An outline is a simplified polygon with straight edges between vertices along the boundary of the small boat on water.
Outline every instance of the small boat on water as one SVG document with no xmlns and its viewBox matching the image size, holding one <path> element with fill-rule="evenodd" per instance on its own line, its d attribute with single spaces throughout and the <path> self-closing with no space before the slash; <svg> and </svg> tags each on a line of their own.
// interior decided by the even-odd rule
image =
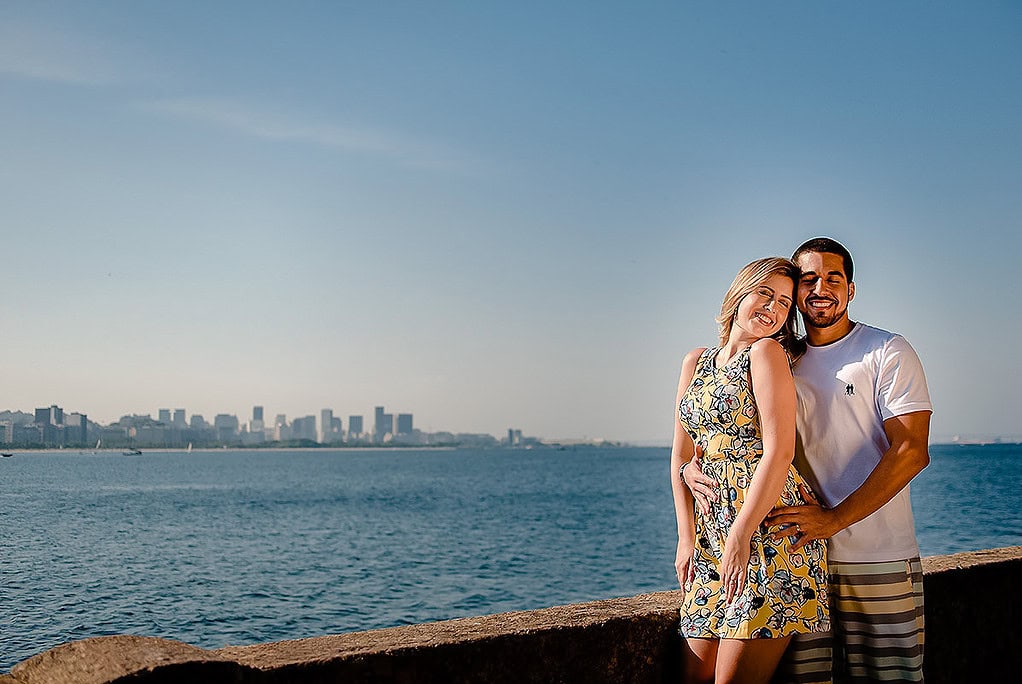
<svg viewBox="0 0 1022 684">
<path fill-rule="evenodd" d="M 126 450 L 121 453 L 126 456 L 135 455 L 142 455 L 142 450 L 135 448 Z"/>
<path fill-rule="evenodd" d="M 13 453 L 7 452 L 2 452 L 4 453 L 0 453 L 0 457 L 7 458 L 13 457 Z"/>
</svg>

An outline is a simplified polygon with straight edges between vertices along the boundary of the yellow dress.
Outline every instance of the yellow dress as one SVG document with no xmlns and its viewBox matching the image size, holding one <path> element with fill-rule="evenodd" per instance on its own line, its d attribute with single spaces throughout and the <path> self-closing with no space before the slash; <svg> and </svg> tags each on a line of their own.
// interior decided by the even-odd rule
<svg viewBox="0 0 1022 684">
<path fill-rule="evenodd" d="M 679 418 L 696 444 L 703 447 L 702 471 L 717 482 L 718 502 L 712 503 L 709 516 L 695 510 L 695 579 L 681 607 L 681 635 L 692 638 L 773 638 L 828 630 L 826 545 L 822 540 L 813 541 L 797 551 L 790 551 L 791 540 L 772 541 L 763 526 L 752 535 L 746 589 L 727 606 L 719 572 L 720 560 L 728 532 L 743 503 L 763 450 L 761 427 L 750 381 L 750 348 L 746 348 L 721 369 L 714 364 L 718 348 L 707 349 L 698 359 L 692 381 L 679 406 Z M 800 505 L 805 503 L 798 487 L 806 482 L 791 466 L 778 505 Z"/>
</svg>

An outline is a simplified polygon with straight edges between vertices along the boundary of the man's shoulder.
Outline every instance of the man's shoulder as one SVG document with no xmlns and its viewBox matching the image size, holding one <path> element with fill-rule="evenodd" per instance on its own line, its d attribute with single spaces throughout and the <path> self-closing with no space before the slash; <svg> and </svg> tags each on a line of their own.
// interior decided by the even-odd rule
<svg viewBox="0 0 1022 684">
<path fill-rule="evenodd" d="M 885 339 L 889 339 L 896 336 L 900 336 L 899 334 L 876 326 L 861 322 L 856 322 L 855 326 L 859 334 L 865 337 L 876 337 Z"/>
<path fill-rule="evenodd" d="M 890 372 L 894 369 L 902 369 L 907 378 L 911 373 L 912 369 L 917 369 L 920 374 L 923 372 L 921 362 L 917 351 L 903 335 L 861 323 L 856 325 L 861 328 L 862 337 L 855 346 L 857 358 L 860 353 L 863 359 L 871 359 L 870 364 L 876 367 L 879 372 Z"/>
<path fill-rule="evenodd" d="M 856 322 L 856 329 L 852 332 L 856 334 L 858 347 L 883 347 L 894 341 L 900 344 L 908 345 L 907 341 L 901 333 L 894 332 L 861 322 Z"/>
</svg>

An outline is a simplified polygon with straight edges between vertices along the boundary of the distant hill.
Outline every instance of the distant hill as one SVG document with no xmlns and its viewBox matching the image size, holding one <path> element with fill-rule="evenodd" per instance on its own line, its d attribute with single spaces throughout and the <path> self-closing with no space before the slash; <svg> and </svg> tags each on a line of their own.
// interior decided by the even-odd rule
<svg viewBox="0 0 1022 684">
<path fill-rule="evenodd" d="M 0 412 L 0 422 L 11 422 L 18 425 L 31 424 L 33 423 L 35 419 L 34 414 L 30 414 L 20 411 L 14 411 L 7 410 Z"/>
</svg>

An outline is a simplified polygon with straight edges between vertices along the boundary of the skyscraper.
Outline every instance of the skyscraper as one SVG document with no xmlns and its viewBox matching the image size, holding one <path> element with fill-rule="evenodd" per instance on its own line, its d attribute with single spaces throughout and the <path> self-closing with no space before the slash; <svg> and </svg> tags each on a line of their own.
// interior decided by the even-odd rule
<svg viewBox="0 0 1022 684">
<path fill-rule="evenodd" d="M 214 426 L 217 440 L 224 444 L 236 442 L 239 434 L 239 422 L 237 416 L 226 414 L 217 414 L 214 419 Z"/>
<path fill-rule="evenodd" d="M 332 409 L 322 409 L 320 417 L 320 443 L 327 443 L 334 440 L 331 437 L 332 426 L 333 422 L 333 413 Z"/>
<path fill-rule="evenodd" d="M 387 435 L 393 435 L 394 431 L 394 425 L 393 414 L 385 413 L 385 408 L 381 406 L 376 406 L 375 411 L 374 438 L 376 442 L 381 442 L 386 441 Z"/>
<path fill-rule="evenodd" d="M 315 416 L 304 416 L 306 417 L 296 418 L 292 421 L 292 438 L 302 440 L 316 441 L 317 434 L 316 425 L 316 420 Z"/>
<path fill-rule="evenodd" d="M 252 419 L 250 423 L 249 431 L 254 433 L 257 432 L 263 432 L 265 427 L 263 413 L 263 406 L 254 406 L 253 408 Z"/>
<path fill-rule="evenodd" d="M 360 438 L 364 431 L 363 422 L 363 416 L 359 415 L 350 415 L 348 421 L 348 439 L 351 440 Z"/>
<path fill-rule="evenodd" d="M 401 435 L 410 435 L 413 431 L 413 414 L 397 414 L 396 434 Z"/>
<path fill-rule="evenodd" d="M 158 421 L 166 425 L 171 425 L 171 413 L 170 409 L 162 408 L 158 410 Z"/>
</svg>

